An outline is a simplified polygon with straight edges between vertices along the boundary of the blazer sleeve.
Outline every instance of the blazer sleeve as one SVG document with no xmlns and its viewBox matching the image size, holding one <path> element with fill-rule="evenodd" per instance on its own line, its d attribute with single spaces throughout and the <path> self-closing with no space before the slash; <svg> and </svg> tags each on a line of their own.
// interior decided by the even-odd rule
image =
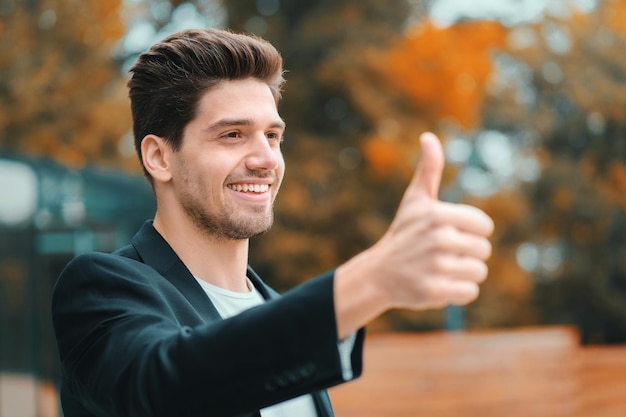
<svg viewBox="0 0 626 417">
<path fill-rule="evenodd" d="M 228 319 L 192 325 L 180 322 L 180 309 L 186 309 L 182 296 L 155 271 L 143 263 L 113 255 L 94 253 L 77 257 L 63 271 L 54 289 L 52 301 L 53 322 L 58 343 L 65 389 L 94 415 L 113 416 L 230 416 L 250 412 L 269 405 L 344 382 L 337 346 L 333 293 L 333 272 L 328 273 L 299 286 L 280 297 Z M 361 330 L 352 355 L 354 377 L 361 375 L 363 334 Z"/>
</svg>

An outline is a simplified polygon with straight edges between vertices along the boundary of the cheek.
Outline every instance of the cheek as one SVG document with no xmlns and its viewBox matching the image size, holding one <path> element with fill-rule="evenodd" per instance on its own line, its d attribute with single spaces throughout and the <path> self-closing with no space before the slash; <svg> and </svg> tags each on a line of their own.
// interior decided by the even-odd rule
<svg viewBox="0 0 626 417">
<path fill-rule="evenodd" d="M 284 160 L 280 154 L 279 165 L 276 171 L 276 178 L 279 184 L 282 183 L 282 180 L 285 174 L 286 168 L 286 166 Z"/>
<path fill-rule="evenodd" d="M 285 163 L 284 156 L 283 156 L 281 148 L 280 147 L 275 151 L 276 155 L 276 158 L 278 166 L 278 170 L 279 170 L 282 172 L 286 171 L 285 170 Z"/>
<path fill-rule="evenodd" d="M 212 193 L 211 187 L 216 187 L 211 182 L 211 180 L 214 176 L 210 169 L 208 169 L 206 164 L 201 161 L 194 161 L 191 164 L 189 159 L 187 163 L 183 162 L 179 168 L 177 174 L 180 186 L 186 190 L 186 192 L 204 196 L 208 193 Z"/>
</svg>

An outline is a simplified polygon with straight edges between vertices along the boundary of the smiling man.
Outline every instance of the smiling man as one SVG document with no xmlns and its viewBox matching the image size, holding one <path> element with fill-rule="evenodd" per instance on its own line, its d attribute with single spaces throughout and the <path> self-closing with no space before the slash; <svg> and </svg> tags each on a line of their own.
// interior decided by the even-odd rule
<svg viewBox="0 0 626 417">
<path fill-rule="evenodd" d="M 144 166 L 151 177 L 156 192 L 158 209 L 153 225 L 172 247 L 176 248 L 180 258 L 196 277 L 229 290 L 243 291 L 247 289 L 246 270 L 248 251 L 247 239 L 266 232 L 271 226 L 273 218 L 273 205 L 283 177 L 285 165 L 280 149 L 285 125 L 278 113 L 274 96 L 266 83 L 253 78 L 223 81 L 208 91 L 198 102 L 195 117 L 183 128 L 181 148 L 174 150 L 166 138 L 153 134 L 144 135 L 140 145 Z"/>
<path fill-rule="evenodd" d="M 111 254 L 93 253 L 82 255 L 70 262 L 59 278 L 53 294 L 52 309 L 62 368 L 61 399 L 65 416 L 198 416 L 329 417 L 334 415 L 325 389 L 360 376 L 362 367 L 363 325 L 388 310 L 396 308 L 423 309 L 468 303 L 478 296 L 478 286 L 487 276 L 486 260 L 492 250 L 487 238 L 494 228 L 491 218 L 476 208 L 437 201 L 444 156 L 439 142 L 433 134 L 422 135 L 422 160 L 388 231 L 374 246 L 338 267 L 278 297 L 248 265 L 249 239 L 267 231 L 273 223 L 273 205 L 286 168 L 280 148 L 286 126 L 276 109 L 284 79 L 281 56 L 269 43 L 257 38 L 216 29 L 183 31 L 167 38 L 139 57 L 129 82 L 135 145 L 145 173 L 155 192 L 158 207 L 153 220 L 148 220 L 128 245 Z"/>
</svg>

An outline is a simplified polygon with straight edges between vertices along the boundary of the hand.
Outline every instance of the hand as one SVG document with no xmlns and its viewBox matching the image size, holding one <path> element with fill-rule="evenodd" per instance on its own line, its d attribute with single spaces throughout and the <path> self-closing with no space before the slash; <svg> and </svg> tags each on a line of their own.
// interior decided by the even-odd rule
<svg viewBox="0 0 626 417">
<path fill-rule="evenodd" d="M 479 295 L 479 284 L 488 276 L 485 261 L 491 254 L 491 244 L 487 238 L 493 232 L 494 222 L 482 211 L 472 206 L 442 202 L 437 199 L 444 163 L 444 155 L 440 142 L 434 134 L 426 133 L 421 136 L 422 148 L 422 159 L 411 182 L 406 190 L 395 217 L 386 233 L 375 245 L 337 268 L 334 275 L 334 299 L 338 338 L 341 339 L 386 311 L 393 308 L 424 309 L 466 304 L 474 300 Z"/>
<path fill-rule="evenodd" d="M 381 240 L 365 253 L 378 263 L 376 267 L 379 288 L 387 295 L 387 302 L 391 308 L 423 309 L 465 304 L 474 300 L 479 294 L 479 284 L 488 276 L 485 261 L 491 254 L 491 244 L 487 238 L 493 231 L 494 223 L 483 211 L 471 206 L 438 201 L 439 188 L 444 165 L 443 149 L 437 137 L 431 133 L 421 135 L 422 157 L 414 176 L 404 195 L 392 224 Z"/>
</svg>

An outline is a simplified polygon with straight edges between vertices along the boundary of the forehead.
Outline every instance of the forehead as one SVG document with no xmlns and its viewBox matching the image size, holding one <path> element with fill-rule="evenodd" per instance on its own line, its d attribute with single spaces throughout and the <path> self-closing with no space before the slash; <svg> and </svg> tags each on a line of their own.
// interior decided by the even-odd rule
<svg viewBox="0 0 626 417">
<path fill-rule="evenodd" d="M 274 97 L 268 85 L 263 82 L 256 79 L 249 78 L 241 80 L 232 80 L 222 81 L 206 92 L 201 97 L 198 104 L 198 116 L 205 118 L 218 119 L 226 117 L 255 117 L 260 118 L 269 117 L 274 118 L 278 117 L 278 111 Z"/>
</svg>

